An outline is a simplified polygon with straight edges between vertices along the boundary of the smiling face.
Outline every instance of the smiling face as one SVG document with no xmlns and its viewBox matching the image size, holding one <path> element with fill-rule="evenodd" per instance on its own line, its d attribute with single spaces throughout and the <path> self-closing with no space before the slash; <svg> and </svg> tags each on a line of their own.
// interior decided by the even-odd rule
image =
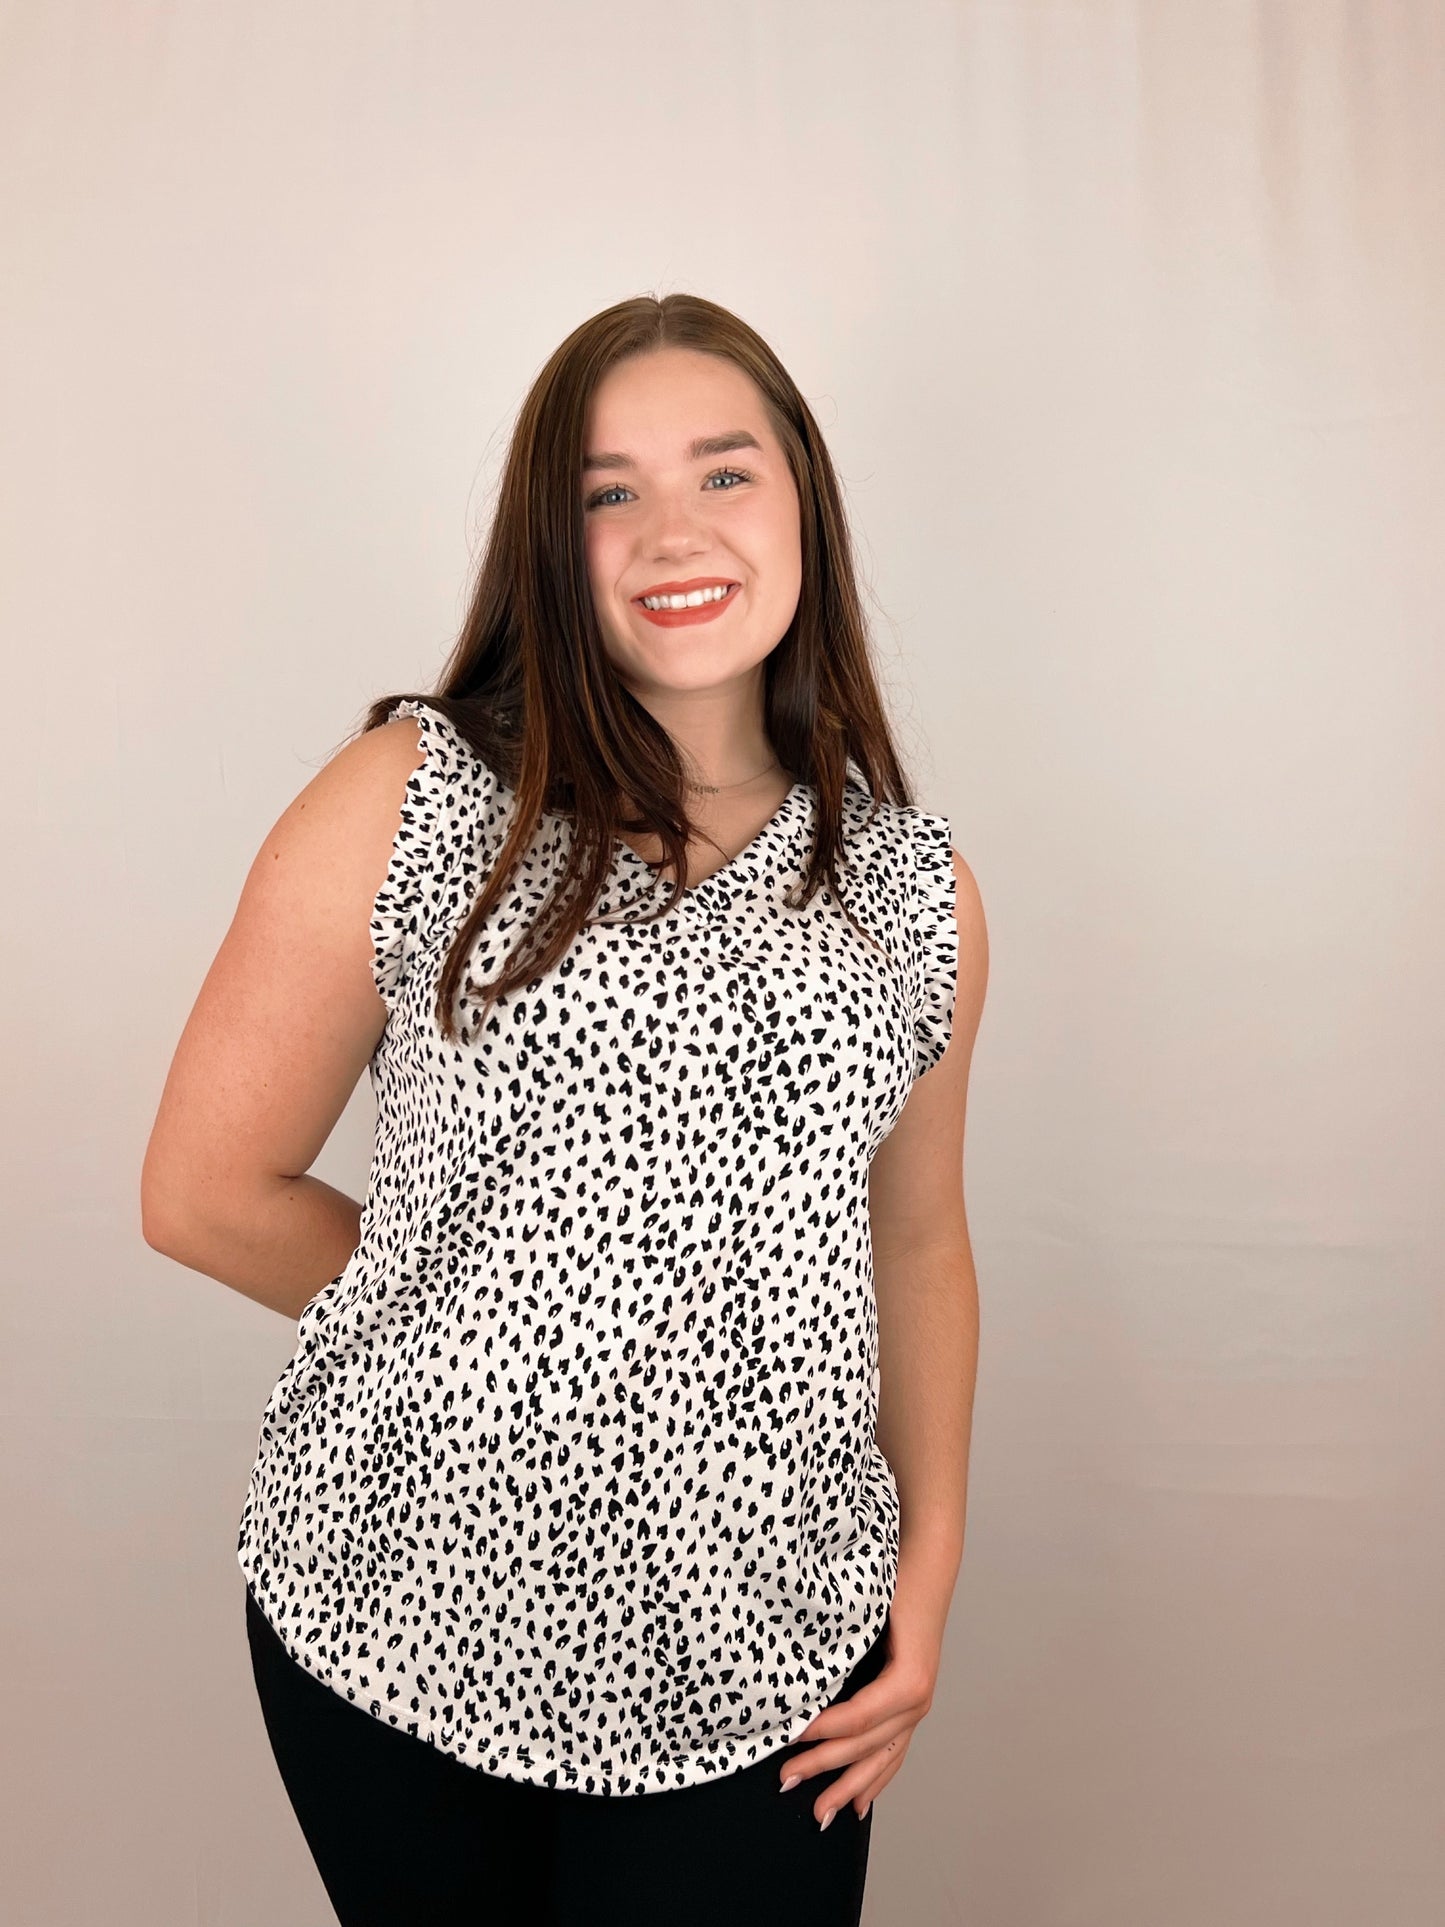
<svg viewBox="0 0 1445 1927">
<path fill-rule="evenodd" d="M 631 357 L 607 371 L 591 399 L 585 437 L 587 464 L 581 479 L 590 585 L 609 656 L 623 682 L 641 700 L 703 692 L 752 691 L 764 660 L 785 634 L 796 611 L 802 579 L 799 500 L 790 469 L 754 383 L 735 363 L 699 351 L 668 347 Z M 650 614 L 640 600 L 648 592 L 679 592 L 713 585 L 732 584 L 724 598 L 678 614 Z"/>
</svg>

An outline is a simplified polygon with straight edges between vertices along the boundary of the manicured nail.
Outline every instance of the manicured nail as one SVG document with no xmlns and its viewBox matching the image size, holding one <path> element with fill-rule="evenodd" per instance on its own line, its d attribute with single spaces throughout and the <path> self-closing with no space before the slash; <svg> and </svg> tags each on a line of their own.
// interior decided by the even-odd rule
<svg viewBox="0 0 1445 1927">
<path fill-rule="evenodd" d="M 820 1831 L 826 1830 L 831 1821 L 834 1816 L 834 1810 L 829 1810 L 823 1819 L 820 1823 Z"/>
<path fill-rule="evenodd" d="M 786 1778 L 782 1781 L 780 1790 L 785 1792 L 798 1784 L 802 1776 L 795 1774 Z"/>
<path fill-rule="evenodd" d="M 871 1799 L 866 1802 L 859 1815 L 860 1821 L 866 1818 L 871 1806 Z"/>
</svg>

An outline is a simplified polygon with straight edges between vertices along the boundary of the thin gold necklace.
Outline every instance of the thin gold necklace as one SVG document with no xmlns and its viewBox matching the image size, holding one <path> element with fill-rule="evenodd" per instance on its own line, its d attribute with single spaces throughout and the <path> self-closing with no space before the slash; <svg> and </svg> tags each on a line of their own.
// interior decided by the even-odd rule
<svg viewBox="0 0 1445 1927">
<path fill-rule="evenodd" d="M 729 784 L 703 784 L 687 782 L 685 787 L 695 793 L 715 794 L 745 786 L 750 783 L 760 780 L 761 776 L 780 766 L 775 758 L 765 769 L 748 778 Z"/>
</svg>

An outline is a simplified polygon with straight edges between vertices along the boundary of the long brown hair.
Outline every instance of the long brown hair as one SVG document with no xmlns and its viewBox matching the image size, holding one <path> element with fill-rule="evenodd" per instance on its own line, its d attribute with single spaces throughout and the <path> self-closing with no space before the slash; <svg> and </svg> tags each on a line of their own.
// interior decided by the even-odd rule
<svg viewBox="0 0 1445 1927">
<path fill-rule="evenodd" d="M 875 801 L 913 802 L 874 677 L 839 483 L 817 423 L 802 394 L 764 339 L 729 310 L 695 294 L 625 299 L 585 321 L 556 348 L 524 399 L 507 455 L 470 610 L 435 691 L 413 693 L 445 714 L 516 798 L 509 831 L 493 869 L 448 952 L 438 983 L 436 1017 L 443 1035 L 455 1039 L 454 1002 L 472 942 L 533 839 L 543 812 L 566 816 L 574 829 L 565 867 L 545 904 L 514 945 L 501 973 L 482 991 L 483 1007 L 555 966 L 581 930 L 610 871 L 618 831 L 660 838 L 674 888 L 655 914 L 670 912 L 683 892 L 689 823 L 682 765 L 671 737 L 616 676 L 591 597 L 580 483 L 589 400 L 602 377 L 624 358 L 673 345 L 730 359 L 755 383 L 792 472 L 800 502 L 802 580 L 795 618 L 765 662 L 765 728 L 782 768 L 815 789 L 817 833 L 796 905 L 806 904 L 825 881 L 837 898 L 847 761 L 854 759 Z M 373 702 L 360 733 L 386 722 L 406 692 Z M 622 798 L 636 799 L 638 816 L 622 817 Z"/>
</svg>

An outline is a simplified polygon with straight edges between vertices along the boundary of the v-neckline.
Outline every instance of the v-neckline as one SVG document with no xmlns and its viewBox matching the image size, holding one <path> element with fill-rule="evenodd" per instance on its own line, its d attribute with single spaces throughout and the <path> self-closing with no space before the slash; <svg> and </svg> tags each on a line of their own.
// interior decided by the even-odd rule
<svg viewBox="0 0 1445 1927">
<path fill-rule="evenodd" d="M 747 844 L 717 868 L 681 891 L 674 908 L 708 900 L 734 886 L 758 880 L 764 861 L 781 838 L 808 792 L 808 785 L 800 779 L 792 785 L 776 809 Z M 614 852 L 635 865 L 658 889 L 668 888 L 658 869 L 622 837 L 613 837 Z"/>
</svg>

